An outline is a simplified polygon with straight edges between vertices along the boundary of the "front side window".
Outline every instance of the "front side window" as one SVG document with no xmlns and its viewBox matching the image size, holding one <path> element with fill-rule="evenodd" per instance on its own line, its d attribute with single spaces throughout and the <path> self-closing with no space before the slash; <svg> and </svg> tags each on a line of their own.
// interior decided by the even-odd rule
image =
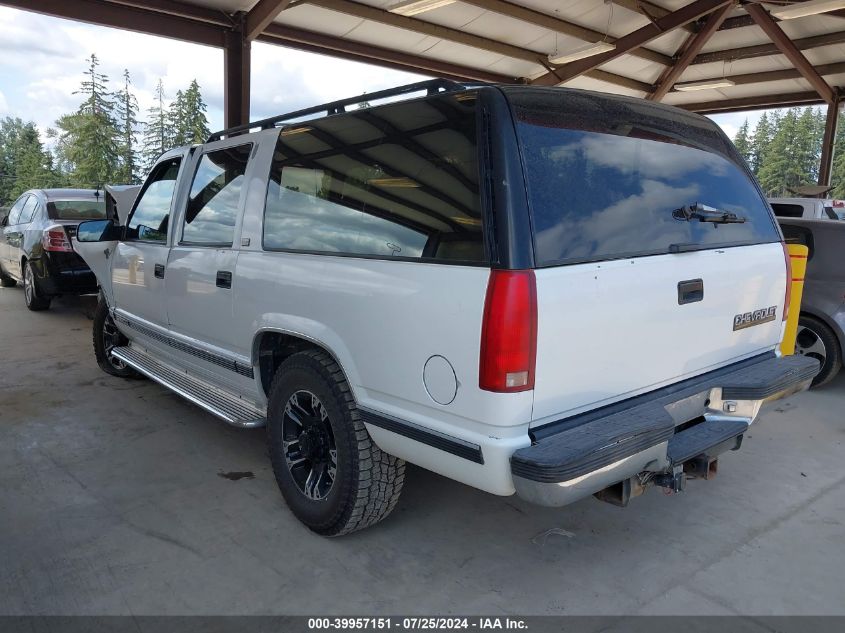
<svg viewBox="0 0 845 633">
<path fill-rule="evenodd" d="M 476 141 L 475 94 L 462 92 L 461 99 L 448 95 L 365 109 L 292 126 L 281 130 L 271 170 L 266 207 L 263 244 L 266 249 L 386 258 L 423 259 L 471 263 L 485 262 Z"/>
<path fill-rule="evenodd" d="M 127 239 L 134 239 L 155 242 L 165 242 L 167 238 L 170 212 L 181 160 L 180 158 L 173 158 L 158 164 L 153 170 L 129 220 L 127 230 Z"/>
<path fill-rule="evenodd" d="M 202 157 L 193 182 L 187 206 L 182 239 L 182 243 L 199 245 L 232 246 L 240 198 L 245 179 L 246 166 L 252 149 L 252 144 L 208 152 Z"/>
</svg>

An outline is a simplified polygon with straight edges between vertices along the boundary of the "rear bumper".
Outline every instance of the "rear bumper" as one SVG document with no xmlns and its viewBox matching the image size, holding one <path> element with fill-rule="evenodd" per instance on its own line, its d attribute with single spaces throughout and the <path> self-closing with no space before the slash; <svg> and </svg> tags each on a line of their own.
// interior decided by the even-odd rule
<svg viewBox="0 0 845 633">
<path fill-rule="evenodd" d="M 44 253 L 41 258 L 32 261 L 37 279 L 38 289 L 43 294 L 49 296 L 68 294 L 89 294 L 96 293 L 98 289 L 96 277 L 82 259 L 75 253 Z"/>
<path fill-rule="evenodd" d="M 743 435 L 756 416 L 762 403 L 806 389 L 820 368 L 816 359 L 797 356 L 779 357 L 767 356 L 685 381 L 680 387 L 657 392 L 551 425 L 554 433 L 545 427 L 536 431 L 532 445 L 516 451 L 511 458 L 511 470 L 517 494 L 532 502 L 549 506 L 562 506 L 634 477 L 638 482 L 665 481 L 665 474 L 682 479 L 684 469 L 699 468 L 702 462 L 709 464 L 722 452 L 739 448 Z"/>
</svg>

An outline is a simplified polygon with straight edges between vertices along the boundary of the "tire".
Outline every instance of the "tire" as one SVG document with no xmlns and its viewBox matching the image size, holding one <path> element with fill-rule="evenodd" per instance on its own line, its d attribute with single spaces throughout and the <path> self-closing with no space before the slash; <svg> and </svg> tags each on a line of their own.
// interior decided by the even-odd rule
<svg viewBox="0 0 845 633">
<path fill-rule="evenodd" d="M 125 345 L 128 341 L 117 329 L 111 316 L 106 302 L 101 295 L 94 313 L 93 324 L 93 344 L 96 361 L 100 368 L 109 375 L 125 378 L 140 378 L 141 375 L 121 361 L 110 356 L 109 352 L 114 347 Z"/>
<path fill-rule="evenodd" d="M 801 315 L 799 321 L 795 352 L 797 354 L 815 358 L 821 362 L 821 372 L 812 380 L 811 387 L 819 387 L 831 381 L 837 374 L 842 366 L 842 350 L 839 342 L 834 332 L 823 322 L 811 316 Z"/>
<path fill-rule="evenodd" d="M 25 302 L 28 309 L 32 311 L 41 311 L 49 309 L 51 302 L 51 298 L 43 296 L 39 291 L 35 274 L 30 261 L 25 261 L 23 264 L 24 292 Z"/>
<path fill-rule="evenodd" d="M 338 364 L 325 352 L 312 350 L 295 354 L 284 361 L 276 372 L 269 394 L 267 432 L 269 451 L 276 480 L 286 503 L 297 518 L 313 531 L 324 536 L 340 536 L 371 526 L 388 516 L 398 501 L 404 481 L 405 462 L 380 450 L 372 440 L 363 423 L 348 384 Z"/>
</svg>

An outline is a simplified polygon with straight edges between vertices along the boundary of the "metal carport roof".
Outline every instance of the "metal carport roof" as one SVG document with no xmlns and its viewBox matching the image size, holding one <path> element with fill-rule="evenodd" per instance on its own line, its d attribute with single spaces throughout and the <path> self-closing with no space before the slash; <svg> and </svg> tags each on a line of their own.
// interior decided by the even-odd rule
<svg viewBox="0 0 845 633">
<path fill-rule="evenodd" d="M 571 86 L 653 99 L 703 113 L 727 112 L 772 106 L 828 103 L 828 120 L 821 173 L 827 183 L 841 86 L 845 86 L 845 8 L 778 22 L 771 12 L 797 2 L 771 4 L 717 0 L 637 0 L 576 0 L 566 3 L 549 0 L 442 0 L 416 4 L 414 16 L 397 13 L 397 0 L 103 0 L 0 0 L 0 4 L 101 25 L 133 30 L 225 49 L 227 126 L 248 120 L 250 42 L 256 40 L 412 71 L 458 79 Z M 613 50 L 558 66 L 549 62 L 549 55 L 557 51 L 563 55 L 591 42 L 613 43 Z M 679 92 L 676 85 L 706 81 L 718 87 Z"/>
</svg>

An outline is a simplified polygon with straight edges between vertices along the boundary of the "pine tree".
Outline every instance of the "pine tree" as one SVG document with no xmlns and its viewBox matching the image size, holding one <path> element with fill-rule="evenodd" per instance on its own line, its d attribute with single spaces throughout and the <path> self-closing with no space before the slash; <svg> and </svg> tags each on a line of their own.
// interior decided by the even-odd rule
<svg viewBox="0 0 845 633">
<path fill-rule="evenodd" d="M 788 187 L 801 184 L 801 178 L 799 162 L 793 154 L 797 138 L 798 128 L 798 117 L 795 109 L 790 107 L 782 117 L 775 118 L 776 123 L 774 127 L 775 132 L 765 151 L 763 162 L 758 173 L 758 179 L 766 195 L 772 197 L 788 194 Z"/>
<path fill-rule="evenodd" d="M 175 99 L 170 105 L 167 111 L 167 116 L 168 138 L 167 144 L 169 148 L 182 146 L 187 144 L 186 118 L 187 116 L 185 95 L 182 90 L 178 90 Z"/>
<path fill-rule="evenodd" d="M 159 79 L 155 92 L 155 104 L 147 111 L 148 119 L 144 126 L 144 134 L 142 156 L 145 171 L 149 171 L 159 156 L 170 148 L 169 142 L 170 136 L 168 121 L 168 110 L 165 104 L 165 96 L 163 82 Z"/>
<path fill-rule="evenodd" d="M 17 163 L 21 138 L 24 132 L 25 124 L 20 118 L 6 117 L 0 121 L 0 206 L 7 205 L 13 201 L 15 197 L 13 193 L 15 186 Z"/>
<path fill-rule="evenodd" d="M 752 160 L 752 144 L 749 135 L 749 128 L 748 121 L 746 118 L 745 120 L 739 129 L 734 140 L 734 143 L 739 153 L 747 163 L 751 164 Z"/>
<path fill-rule="evenodd" d="M 130 72 L 125 68 L 123 77 L 124 85 L 117 95 L 116 115 L 120 131 L 119 153 L 120 165 L 117 174 L 117 179 L 120 183 L 133 184 L 139 182 L 138 167 L 138 161 L 135 138 L 136 131 L 138 127 L 138 107 L 137 100 L 130 88 L 131 84 Z"/>
<path fill-rule="evenodd" d="M 767 151 L 772 139 L 773 135 L 768 113 L 764 113 L 759 120 L 755 129 L 751 142 L 750 156 L 751 160 L 749 162 L 754 174 L 759 175 L 760 169 L 765 162 Z"/>
<path fill-rule="evenodd" d="M 57 126 L 61 131 L 57 148 L 61 155 L 61 161 L 70 168 L 70 182 L 75 186 L 94 187 L 113 181 L 119 164 L 119 149 L 118 142 L 120 135 L 114 116 L 115 105 L 112 94 L 107 91 L 108 78 L 97 70 L 99 61 L 94 53 L 88 58 L 89 66 L 79 91 L 73 94 L 83 94 L 86 98 L 75 113 L 61 117 L 57 122 Z"/>
<path fill-rule="evenodd" d="M 209 137 L 210 131 L 206 114 L 207 106 L 203 100 L 200 88 L 198 82 L 194 79 L 184 94 L 185 116 L 183 127 L 185 144 L 202 143 Z"/>
<path fill-rule="evenodd" d="M 0 121 L 0 203 L 9 204 L 24 191 L 31 188 L 55 186 L 58 182 L 52 167 L 52 157 L 43 147 L 37 129 L 32 122 L 24 123 L 21 119 L 8 117 Z"/>
</svg>

